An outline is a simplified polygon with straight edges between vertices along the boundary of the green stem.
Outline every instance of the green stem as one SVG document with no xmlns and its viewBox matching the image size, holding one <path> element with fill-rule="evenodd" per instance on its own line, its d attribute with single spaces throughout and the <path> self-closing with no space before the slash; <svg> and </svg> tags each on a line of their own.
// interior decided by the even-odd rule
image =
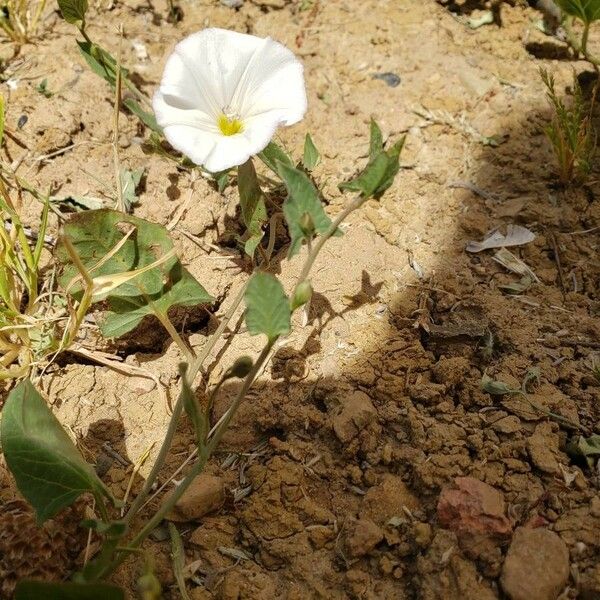
<svg viewBox="0 0 600 600">
<path fill-rule="evenodd" d="M 169 425 L 154 465 L 144 484 L 142 491 L 138 494 L 127 513 L 125 520 L 130 522 L 139 510 L 150 492 L 165 461 L 183 411 L 183 393 L 180 393 L 172 414 Z M 190 387 L 207 357 L 221 337 L 227 326 L 243 299 L 246 288 L 245 284 L 236 297 L 215 331 L 205 346 L 197 357 L 191 361 L 186 376 Z"/>
<path fill-rule="evenodd" d="M 79 30 L 81 34 L 88 43 L 92 46 L 94 45 L 91 39 L 88 35 L 85 29 L 86 24 L 85 20 L 81 23 L 81 28 L 80 26 Z"/>
<path fill-rule="evenodd" d="M 188 379 L 191 386 L 204 362 L 214 347 L 221 337 L 242 301 L 248 284 L 246 282 L 221 320 L 219 325 L 195 360 L 191 361 L 188 372 Z"/>
<path fill-rule="evenodd" d="M 183 355 L 186 362 L 190 363 L 195 359 L 195 355 L 193 351 L 178 333 L 168 316 L 154 307 L 151 301 L 149 303 L 153 313 L 158 319 L 178 346 Z"/>
<path fill-rule="evenodd" d="M 236 397 L 231 405 L 228 409 L 219 427 L 215 432 L 207 446 L 207 452 L 210 457 L 220 441 L 240 405 L 249 390 L 260 370 L 266 362 L 273 346 L 277 338 L 269 341 L 262 351 L 258 358 L 255 362 L 251 370 L 246 377 L 242 386 Z"/>
<path fill-rule="evenodd" d="M 566 34 L 566 39 L 568 44 L 577 54 L 581 53 L 584 57 L 594 68 L 598 72 L 600 64 L 600 60 L 589 52 L 587 48 L 590 28 L 590 23 L 584 23 L 584 29 L 582 35 L 581 42 L 579 42 L 572 29 L 570 20 L 566 19 L 563 23 L 563 28 Z"/>
<path fill-rule="evenodd" d="M 590 23 L 586 22 L 585 21 L 581 41 L 581 50 L 584 56 L 588 57 L 588 52 L 587 47 L 589 35 L 590 27 Z"/>
<path fill-rule="evenodd" d="M 192 467 L 183 480 L 140 531 L 112 562 L 101 567 L 97 572 L 96 578 L 100 579 L 110 573 L 122 563 L 126 556 L 127 551 L 138 548 L 159 523 L 172 509 L 188 488 L 192 482 L 203 470 L 208 460 L 217 447 L 234 416 L 260 371 L 266 363 L 278 337 L 268 341 L 249 373 L 245 378 L 241 388 L 206 447 L 199 450 L 198 460 Z M 183 410 L 183 393 L 181 393 L 175 406 L 168 430 L 155 463 L 142 490 L 130 507 L 125 519 L 129 524 L 142 505 L 150 490 L 165 460 Z M 345 218 L 364 203 L 366 198 L 358 196 L 338 215 L 329 228 L 318 240 L 308 255 L 295 288 L 306 280 L 315 261 L 324 244 L 336 231 Z M 206 346 L 187 371 L 187 383 L 191 385 L 206 358 L 222 334 L 242 300 L 246 289 L 245 284 Z"/>
<path fill-rule="evenodd" d="M 142 489 L 131 505 L 124 519 L 129 524 L 135 516 L 150 492 L 155 481 L 166 460 L 167 455 L 170 448 L 183 412 L 183 393 L 180 393 L 172 413 L 168 428 L 166 433 L 158 455 Z"/>
<path fill-rule="evenodd" d="M 346 208 L 341 211 L 324 234 L 320 236 L 312 249 L 309 253 L 295 287 L 292 297 L 294 297 L 299 285 L 306 280 L 316 259 L 327 240 L 334 235 L 341 223 L 355 210 L 361 207 L 367 198 L 358 195 Z"/>
</svg>

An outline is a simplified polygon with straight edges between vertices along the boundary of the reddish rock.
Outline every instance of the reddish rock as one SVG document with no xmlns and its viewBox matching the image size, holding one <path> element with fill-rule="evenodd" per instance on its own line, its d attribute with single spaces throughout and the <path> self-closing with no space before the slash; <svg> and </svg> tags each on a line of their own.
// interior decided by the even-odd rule
<svg viewBox="0 0 600 600">
<path fill-rule="evenodd" d="M 480 533 L 504 537 L 510 535 L 513 526 L 505 513 L 505 504 L 503 494 L 491 486 L 472 477 L 459 477 L 454 480 L 454 487 L 447 487 L 442 490 L 438 501 L 437 512 L 439 521 L 442 526 L 456 532 L 473 534 Z"/>
<path fill-rule="evenodd" d="M 556 533 L 545 529 L 529 529 L 522 526 L 516 529 L 503 566 L 500 582 L 505 593 L 512 600 L 556 600 L 567 584 L 569 577 L 569 552 L 566 545 Z"/>
</svg>

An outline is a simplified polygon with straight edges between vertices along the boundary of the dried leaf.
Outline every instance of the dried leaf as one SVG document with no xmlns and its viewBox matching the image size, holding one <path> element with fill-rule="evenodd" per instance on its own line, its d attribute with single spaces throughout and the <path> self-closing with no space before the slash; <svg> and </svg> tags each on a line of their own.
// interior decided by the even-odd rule
<svg viewBox="0 0 600 600">
<path fill-rule="evenodd" d="M 523 245 L 529 243 L 535 239 L 535 234 L 523 226 L 510 224 L 507 228 L 507 232 L 505 236 L 497 229 L 490 232 L 482 242 L 471 241 L 467 244 L 466 251 L 476 253 L 488 249 Z"/>
<path fill-rule="evenodd" d="M 501 381 L 494 380 L 486 374 L 484 374 L 481 379 L 480 386 L 482 390 L 492 395 L 504 395 L 511 394 L 520 393 L 520 390 L 512 388 L 507 384 Z"/>
<path fill-rule="evenodd" d="M 498 288 L 509 294 L 517 295 L 526 292 L 531 286 L 533 282 L 532 282 L 531 278 L 526 276 L 521 278 L 518 282 L 508 283 L 510 284 L 499 285 Z"/>
<path fill-rule="evenodd" d="M 240 549 L 220 546 L 218 549 L 220 553 L 224 555 L 239 561 L 244 560 L 251 560 L 252 556 Z"/>
<path fill-rule="evenodd" d="M 533 282 L 540 283 L 538 278 L 528 265 L 505 248 L 502 248 L 494 254 L 493 259 L 508 270 L 519 275 L 523 278 L 529 279 Z"/>
</svg>

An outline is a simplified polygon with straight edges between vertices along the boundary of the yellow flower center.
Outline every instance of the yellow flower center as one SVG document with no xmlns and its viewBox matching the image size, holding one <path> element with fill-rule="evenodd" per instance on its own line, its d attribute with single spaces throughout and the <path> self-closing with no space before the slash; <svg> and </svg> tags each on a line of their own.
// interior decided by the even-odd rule
<svg viewBox="0 0 600 600">
<path fill-rule="evenodd" d="M 242 122 L 238 119 L 234 117 L 232 119 L 224 114 L 221 114 L 218 119 L 218 126 L 223 135 L 227 136 L 231 136 L 239 133 L 243 131 L 244 127 Z"/>
</svg>

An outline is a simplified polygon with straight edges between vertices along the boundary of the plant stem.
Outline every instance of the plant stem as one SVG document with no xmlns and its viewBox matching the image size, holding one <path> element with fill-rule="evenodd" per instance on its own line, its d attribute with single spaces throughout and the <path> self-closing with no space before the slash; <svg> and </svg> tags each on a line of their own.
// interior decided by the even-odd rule
<svg viewBox="0 0 600 600">
<path fill-rule="evenodd" d="M 245 283 L 229 308 L 221 320 L 219 325 L 195 360 L 191 361 L 188 371 L 188 380 L 191 386 L 204 362 L 214 347 L 221 337 L 242 301 L 247 287 L 247 283 Z"/>
<path fill-rule="evenodd" d="M 590 27 L 590 23 L 584 23 L 584 28 L 581 40 L 581 44 L 577 39 L 571 27 L 570 21 L 568 19 L 563 22 L 563 28 L 566 34 L 566 39 L 568 44 L 577 54 L 581 53 L 584 57 L 594 68 L 598 73 L 600 64 L 600 59 L 589 53 L 587 46 Z"/>
<path fill-rule="evenodd" d="M 130 522 L 144 503 L 165 461 L 172 442 L 183 411 L 183 393 L 180 393 L 174 408 L 165 437 L 162 443 L 156 460 L 150 473 L 146 479 L 143 489 L 136 497 L 126 515 L 125 520 Z M 192 386 L 199 370 L 221 336 L 243 299 L 246 288 L 245 284 L 236 297 L 213 334 L 198 356 L 192 359 L 186 374 L 188 385 Z"/>
<path fill-rule="evenodd" d="M 141 491 L 140 491 L 131 505 L 125 517 L 125 521 L 130 523 L 138 511 L 147 496 L 150 492 L 155 481 L 165 461 L 170 448 L 180 420 L 183 410 L 183 394 L 180 393 L 172 413 L 167 431 L 158 455 Z"/>
<path fill-rule="evenodd" d="M 118 567 L 126 557 L 126 553 L 139 547 L 146 538 L 180 499 L 193 481 L 203 470 L 208 460 L 217 447 L 234 416 L 260 371 L 268 360 L 272 349 L 278 337 L 268 341 L 248 374 L 244 379 L 242 386 L 228 410 L 223 416 L 217 429 L 205 448 L 199 449 L 198 459 L 183 480 L 141 530 L 121 552 L 112 562 L 100 568 L 95 578 L 100 579 Z M 183 410 L 183 391 L 179 396 L 164 440 L 155 463 L 141 491 L 132 504 L 125 518 L 129 525 L 143 503 L 164 463 Z M 347 207 L 343 209 L 309 252 L 295 288 L 306 280 L 317 257 L 326 242 L 337 230 L 339 226 L 350 213 L 362 206 L 366 199 L 358 195 Z M 243 299 L 246 288 L 245 284 L 225 315 L 216 331 L 186 373 L 186 383 L 191 386 L 204 361 L 222 334 Z"/>
<path fill-rule="evenodd" d="M 327 231 L 319 237 L 312 250 L 310 250 L 292 295 L 293 298 L 299 285 L 306 280 L 316 259 L 324 245 L 331 236 L 335 234 L 340 224 L 354 211 L 362 206 L 366 199 L 359 195 L 344 209 L 338 215 L 334 220 Z"/>
<path fill-rule="evenodd" d="M 277 338 L 268 342 L 255 362 L 251 370 L 246 377 L 242 386 L 236 397 L 231 405 L 228 409 L 219 427 L 215 432 L 207 447 L 207 452 L 209 456 L 213 453 L 220 441 L 233 417 L 261 369 L 267 360 L 271 350 Z"/>
<path fill-rule="evenodd" d="M 587 47 L 590 28 L 590 24 L 589 22 L 585 22 L 581 40 L 581 50 L 584 56 L 587 57 L 588 55 Z"/>
<path fill-rule="evenodd" d="M 186 362 L 190 363 L 192 361 L 196 358 L 192 349 L 179 334 L 175 328 L 168 315 L 155 308 L 151 302 L 149 303 L 153 313 L 158 319 L 169 334 L 170 336 L 177 345 L 182 353 Z"/>
</svg>

